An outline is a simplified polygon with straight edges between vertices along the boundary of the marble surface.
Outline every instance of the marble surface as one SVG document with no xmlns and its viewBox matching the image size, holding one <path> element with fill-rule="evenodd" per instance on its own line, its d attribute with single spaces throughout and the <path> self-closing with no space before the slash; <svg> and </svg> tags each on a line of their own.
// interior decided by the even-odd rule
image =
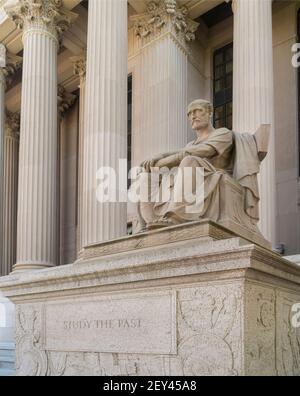
<svg viewBox="0 0 300 396">
<path fill-rule="evenodd" d="M 218 240 L 210 236 L 196 238 L 189 240 L 179 240 L 161 245 L 110 254 L 66 266 L 31 272 L 14 274 L 0 279 L 0 289 L 16 306 L 16 370 L 18 375 L 42 376 L 75 375 L 230 375 L 300 375 L 300 329 L 293 328 L 291 324 L 292 306 L 300 301 L 300 267 L 272 252 L 237 237 Z M 111 327 L 111 334 L 106 330 L 106 326 Z M 105 333 L 105 344 L 100 335 Z M 67 331 L 72 335 L 66 340 Z M 45 327 L 49 333 L 45 335 Z"/>
</svg>

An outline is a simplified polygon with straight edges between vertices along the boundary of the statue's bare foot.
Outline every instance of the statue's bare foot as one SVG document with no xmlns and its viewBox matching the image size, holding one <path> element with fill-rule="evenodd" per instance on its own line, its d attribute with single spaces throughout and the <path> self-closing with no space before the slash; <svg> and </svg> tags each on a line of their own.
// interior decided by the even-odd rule
<svg viewBox="0 0 300 396">
<path fill-rule="evenodd" d="M 162 219 L 157 220 L 153 222 L 147 224 L 147 229 L 149 230 L 153 230 L 165 227 L 169 227 L 174 225 L 174 223 L 169 219 L 162 218 Z"/>
<path fill-rule="evenodd" d="M 171 222 L 173 226 L 174 225 L 182 224 L 184 221 L 180 218 L 173 212 L 168 212 L 163 216 L 163 220 L 166 221 Z"/>
</svg>

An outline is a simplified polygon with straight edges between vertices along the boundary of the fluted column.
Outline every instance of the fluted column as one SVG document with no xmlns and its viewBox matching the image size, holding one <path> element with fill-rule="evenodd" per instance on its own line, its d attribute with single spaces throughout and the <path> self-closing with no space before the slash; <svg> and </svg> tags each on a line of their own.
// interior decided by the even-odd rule
<svg viewBox="0 0 300 396">
<path fill-rule="evenodd" d="M 4 251 L 3 250 L 4 229 L 3 226 L 3 179 L 4 157 L 4 141 L 5 119 L 5 96 L 6 76 L 6 72 L 5 68 L 6 64 L 6 50 L 4 46 L 0 43 L 0 252 Z M 0 276 L 5 274 L 4 263 L 0 253 Z"/>
<path fill-rule="evenodd" d="M 20 0 L 17 5 L 7 9 L 7 13 L 23 31 L 23 69 L 21 115 L 19 170 L 17 237 L 17 261 L 13 271 L 22 271 L 50 267 L 56 265 L 56 212 L 57 192 L 56 187 L 57 165 L 57 53 L 59 45 L 59 34 L 67 28 L 71 21 L 71 16 L 62 8 L 60 0 Z"/>
<path fill-rule="evenodd" d="M 15 168 L 15 164 L 12 164 L 12 168 L 7 169 L 7 167 L 4 168 L 4 159 L 6 164 L 8 163 L 4 157 L 7 157 L 6 152 L 8 148 L 7 143 L 7 136 L 5 136 L 5 129 L 7 125 L 5 125 L 6 116 L 5 111 L 5 92 L 7 85 L 9 85 L 15 72 L 19 69 L 22 63 L 22 58 L 8 52 L 3 44 L 0 44 L 0 275 L 7 275 L 11 269 L 15 259 L 15 244 L 16 234 L 13 235 L 11 240 L 9 239 L 12 233 L 12 228 L 16 233 L 16 230 L 13 224 L 14 219 L 8 216 L 15 216 L 16 212 L 15 204 L 17 199 L 17 191 L 13 188 L 8 193 L 12 193 L 11 197 L 12 201 L 8 203 L 7 198 L 7 189 L 12 186 L 8 186 L 7 171 L 14 175 Z M 12 204 L 8 208 L 7 204 Z"/>
<path fill-rule="evenodd" d="M 238 132 L 246 132 L 255 133 L 262 123 L 272 125 L 269 153 L 262 165 L 260 180 L 261 203 L 260 208 L 261 217 L 260 228 L 266 238 L 275 243 L 275 172 L 274 124 L 274 99 L 272 21 L 272 0 L 234 0 L 233 4 L 234 18 L 234 69 L 233 76 L 234 80 L 233 93 L 233 128 Z"/>
<path fill-rule="evenodd" d="M 17 221 L 17 209 L 18 187 L 18 170 L 19 148 L 20 114 L 14 113 L 6 112 L 5 132 L 4 155 L 4 196 L 3 203 L 4 213 L 3 217 L 4 229 L 3 252 L 3 261 L 4 271 L 3 275 L 8 275 L 12 270 L 13 266 L 16 262 Z"/>
<path fill-rule="evenodd" d="M 62 125 L 65 116 L 76 100 L 76 95 L 67 92 L 63 86 L 59 85 L 58 88 L 58 143 L 57 158 L 58 163 L 57 180 L 57 265 L 67 264 L 64 255 L 64 250 L 65 240 L 69 240 L 70 236 L 66 225 L 70 221 L 68 208 L 73 207 L 73 202 L 76 201 L 76 195 L 71 197 L 65 194 L 66 190 L 66 183 L 70 181 L 71 175 L 68 174 L 68 167 L 65 158 L 66 155 L 65 150 L 67 150 L 66 144 L 67 138 L 65 129 Z M 75 224 L 75 217 L 74 222 Z"/>
<path fill-rule="evenodd" d="M 86 76 L 86 54 L 81 56 L 73 57 L 72 60 L 74 67 L 74 74 L 78 76 L 80 81 L 79 90 L 80 88 L 79 107 L 79 128 L 78 151 L 78 188 L 77 211 L 77 241 L 76 245 L 77 251 L 77 256 L 79 255 L 83 248 L 82 222 L 83 222 L 82 216 L 83 188 L 83 159 L 84 127 L 85 108 Z"/>
<path fill-rule="evenodd" d="M 127 155 L 127 30 L 127 0 L 89 0 L 89 7 L 87 62 L 85 119 L 84 128 L 83 181 L 82 218 L 82 234 L 83 246 L 109 240 L 126 234 L 126 204 L 118 202 L 98 202 L 96 195 L 98 185 L 97 172 L 101 167 L 112 167 L 118 174 L 119 159 L 126 159 Z M 127 183 L 123 180 L 123 185 Z"/>
<path fill-rule="evenodd" d="M 139 118 L 139 125 L 134 137 L 134 147 L 138 147 L 138 150 L 133 150 L 133 165 L 138 165 L 144 160 L 160 153 L 175 150 L 185 146 L 188 140 L 188 123 L 186 113 L 187 108 L 188 74 L 188 60 L 192 53 L 188 43 L 194 40 L 198 24 L 188 17 L 188 11 L 186 7 L 181 7 L 176 0 L 162 0 L 149 3 L 145 14 L 132 17 L 134 24 L 135 34 L 139 37 L 140 47 L 140 80 L 139 84 L 141 95 Z"/>
</svg>

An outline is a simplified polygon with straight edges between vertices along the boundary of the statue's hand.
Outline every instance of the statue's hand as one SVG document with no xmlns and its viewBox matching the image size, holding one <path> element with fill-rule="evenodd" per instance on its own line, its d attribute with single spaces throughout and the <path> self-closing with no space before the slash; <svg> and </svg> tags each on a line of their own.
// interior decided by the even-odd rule
<svg viewBox="0 0 300 396">
<path fill-rule="evenodd" d="M 161 155 L 160 155 L 158 156 L 157 156 L 152 159 L 144 161 L 141 163 L 141 167 L 145 169 L 148 172 L 150 172 L 152 167 L 156 167 L 157 162 L 158 162 L 165 157 Z"/>
<path fill-rule="evenodd" d="M 170 155 L 161 159 L 157 162 L 155 166 L 161 168 L 167 167 L 171 169 L 172 167 L 176 167 L 180 165 L 180 163 L 183 159 L 185 155 L 184 156 L 184 152 L 178 152 L 178 153 Z"/>
</svg>

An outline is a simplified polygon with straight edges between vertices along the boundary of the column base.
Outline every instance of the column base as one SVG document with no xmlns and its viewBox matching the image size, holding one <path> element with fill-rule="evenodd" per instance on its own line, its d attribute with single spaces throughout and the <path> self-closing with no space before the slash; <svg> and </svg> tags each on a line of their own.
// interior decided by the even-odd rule
<svg viewBox="0 0 300 396">
<path fill-rule="evenodd" d="M 22 263 L 18 263 L 13 266 L 12 274 L 38 270 L 47 269 L 51 268 L 55 266 L 54 264 L 48 264 L 32 263 L 20 264 Z"/>
<path fill-rule="evenodd" d="M 277 254 L 236 236 L 227 230 L 229 237 L 220 239 L 216 229 L 209 228 L 211 232 L 187 239 L 192 225 L 180 226 L 177 233 L 171 229 L 168 242 L 163 231 L 153 231 L 144 236 L 143 245 L 124 251 L 124 243 L 131 247 L 135 237 L 123 238 L 123 251 L 113 252 L 110 243 L 106 244 L 110 251 L 102 256 L 74 264 L 39 272 L 12 275 L 0 280 L 0 290 L 16 304 L 17 358 L 17 374 L 34 376 L 119 375 L 129 376 L 134 375 L 190 376 L 201 375 L 300 375 L 300 327 L 293 327 L 294 304 L 300 303 L 300 267 L 282 258 Z M 157 245 L 163 234 L 165 241 Z"/>
</svg>

